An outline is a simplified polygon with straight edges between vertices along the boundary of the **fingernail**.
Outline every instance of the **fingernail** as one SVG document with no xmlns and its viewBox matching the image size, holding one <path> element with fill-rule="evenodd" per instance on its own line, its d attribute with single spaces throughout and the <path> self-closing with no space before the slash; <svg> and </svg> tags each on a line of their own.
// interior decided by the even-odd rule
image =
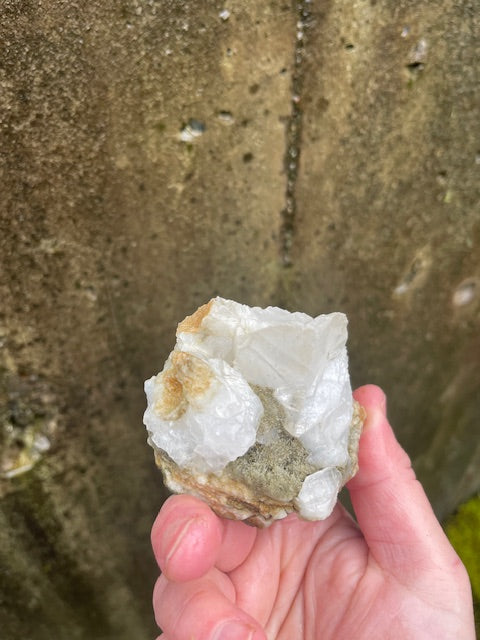
<svg viewBox="0 0 480 640">
<path fill-rule="evenodd" d="M 384 392 L 380 405 L 381 409 L 384 415 L 386 416 L 387 410 L 387 398 Z"/>
<path fill-rule="evenodd" d="M 378 406 L 367 410 L 367 418 L 364 425 L 364 431 L 375 430 L 382 422 L 385 418 L 385 414 L 382 408 Z"/>
<path fill-rule="evenodd" d="M 182 542 L 191 526 L 195 521 L 195 519 L 190 518 L 177 522 L 173 525 L 165 532 L 163 542 L 163 547 L 166 553 L 165 559 L 167 564 L 175 553 Z"/>
<path fill-rule="evenodd" d="M 228 621 L 222 623 L 215 629 L 211 640 L 254 640 L 254 636 L 257 630 L 251 626 L 238 621 Z"/>
</svg>

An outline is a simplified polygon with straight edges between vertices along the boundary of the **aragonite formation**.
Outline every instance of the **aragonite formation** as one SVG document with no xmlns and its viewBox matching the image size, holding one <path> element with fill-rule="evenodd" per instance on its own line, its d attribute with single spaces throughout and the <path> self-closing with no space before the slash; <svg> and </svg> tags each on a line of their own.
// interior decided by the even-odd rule
<svg viewBox="0 0 480 640">
<path fill-rule="evenodd" d="M 292 313 L 276 307 L 253 308 L 217 296 L 178 325 L 176 344 L 162 371 L 144 383 L 148 405 L 143 419 L 167 488 L 177 493 L 189 493 L 204 499 L 220 516 L 242 520 L 263 527 L 295 510 L 303 519 L 318 520 L 329 516 L 336 502 L 339 489 L 356 473 L 358 444 L 365 412 L 353 399 L 348 371 L 346 315 L 334 313 L 313 318 L 303 313 Z"/>
</svg>

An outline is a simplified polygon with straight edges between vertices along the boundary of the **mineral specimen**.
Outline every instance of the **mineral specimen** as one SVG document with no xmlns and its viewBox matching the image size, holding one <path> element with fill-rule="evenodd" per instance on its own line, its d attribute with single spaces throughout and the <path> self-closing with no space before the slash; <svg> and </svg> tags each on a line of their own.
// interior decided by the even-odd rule
<svg viewBox="0 0 480 640">
<path fill-rule="evenodd" d="M 308 520 L 324 519 L 330 515 L 341 487 L 356 473 L 358 444 L 365 412 L 352 398 L 346 349 L 347 321 L 344 314 L 334 313 L 313 318 L 303 313 L 292 313 L 276 307 L 254 308 L 216 297 L 178 324 L 176 344 L 161 373 L 144 382 L 148 405 L 143 418 L 167 487 L 175 493 L 189 493 L 205 499 L 220 516 L 242 520 L 263 527 L 293 511 Z"/>
</svg>

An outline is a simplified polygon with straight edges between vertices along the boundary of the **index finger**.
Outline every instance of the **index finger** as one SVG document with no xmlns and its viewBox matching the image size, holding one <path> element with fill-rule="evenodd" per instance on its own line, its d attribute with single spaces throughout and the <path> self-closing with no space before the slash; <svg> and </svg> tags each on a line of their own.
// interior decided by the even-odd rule
<svg viewBox="0 0 480 640">
<path fill-rule="evenodd" d="M 228 572 L 237 567 L 248 555 L 253 545 L 257 531 L 244 523 L 221 519 L 213 513 L 206 503 L 190 495 L 171 496 L 164 504 L 153 526 L 151 537 L 153 550 L 160 569 L 169 580 L 180 582 L 199 578 L 215 566 L 222 571 Z"/>
</svg>

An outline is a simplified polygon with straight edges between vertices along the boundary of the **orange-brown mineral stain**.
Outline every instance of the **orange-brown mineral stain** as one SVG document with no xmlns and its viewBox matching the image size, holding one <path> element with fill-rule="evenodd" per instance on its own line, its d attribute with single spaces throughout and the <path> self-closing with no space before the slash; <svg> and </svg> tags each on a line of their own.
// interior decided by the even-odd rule
<svg viewBox="0 0 480 640">
<path fill-rule="evenodd" d="M 214 298 L 207 303 L 199 307 L 192 315 L 188 316 L 182 321 L 178 324 L 177 331 L 177 336 L 179 333 L 186 332 L 195 333 L 199 331 L 201 324 L 203 320 L 210 312 L 212 306 L 214 302 Z"/>
<path fill-rule="evenodd" d="M 214 376 L 209 366 L 200 359 L 188 353 L 180 352 L 173 352 L 171 356 L 171 367 L 157 376 L 156 383 L 159 388 L 159 393 L 154 405 L 156 414 L 166 420 L 177 420 L 183 415 L 190 404 L 195 404 L 203 398 L 211 386 Z"/>
</svg>

